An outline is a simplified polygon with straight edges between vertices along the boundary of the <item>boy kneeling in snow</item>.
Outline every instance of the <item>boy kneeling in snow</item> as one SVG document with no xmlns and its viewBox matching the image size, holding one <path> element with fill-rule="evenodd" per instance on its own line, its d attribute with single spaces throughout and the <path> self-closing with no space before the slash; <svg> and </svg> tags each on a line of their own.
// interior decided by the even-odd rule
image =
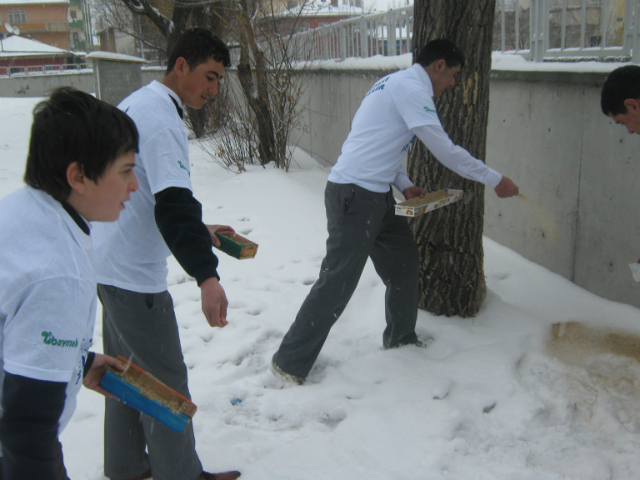
<svg viewBox="0 0 640 480">
<path fill-rule="evenodd" d="M 57 440 L 58 433 L 66 426 L 75 408 L 76 396 L 82 384 L 108 396 L 99 386 L 108 364 L 123 370 L 113 357 L 89 352 L 96 312 L 96 280 L 91 261 L 92 247 L 89 221 L 115 221 L 138 185 L 133 169 L 138 148 L 138 134 L 134 123 L 118 109 L 72 88 L 60 88 L 35 108 L 25 175 L 26 186 L 0 200 L 0 363 L 0 394 L 1 398 L 0 440 L 2 444 L 1 475 L 5 480 L 26 479 L 48 480 L 66 476 Z"/>
</svg>

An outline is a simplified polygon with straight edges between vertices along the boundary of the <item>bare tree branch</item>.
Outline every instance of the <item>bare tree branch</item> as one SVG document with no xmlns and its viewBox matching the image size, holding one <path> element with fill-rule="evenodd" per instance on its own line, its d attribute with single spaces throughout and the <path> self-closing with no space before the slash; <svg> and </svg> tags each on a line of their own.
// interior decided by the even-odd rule
<svg viewBox="0 0 640 480">
<path fill-rule="evenodd" d="M 172 30 L 172 22 L 156 8 L 151 5 L 147 0 L 121 0 L 124 5 L 133 13 L 137 15 L 143 15 L 150 19 L 159 30 L 164 37 L 168 38 Z"/>
</svg>

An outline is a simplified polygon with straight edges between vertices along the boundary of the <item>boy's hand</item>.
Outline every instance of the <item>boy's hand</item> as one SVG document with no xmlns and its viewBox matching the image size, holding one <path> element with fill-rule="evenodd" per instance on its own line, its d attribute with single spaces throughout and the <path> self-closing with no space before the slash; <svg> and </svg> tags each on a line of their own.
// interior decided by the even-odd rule
<svg viewBox="0 0 640 480">
<path fill-rule="evenodd" d="M 494 189 L 496 193 L 499 198 L 506 198 L 518 195 L 519 189 L 512 180 L 505 176 L 504 175 L 499 184 Z"/>
<path fill-rule="evenodd" d="M 425 191 L 421 187 L 415 186 L 411 186 L 413 187 L 409 187 L 403 191 L 403 194 L 406 200 L 410 200 L 410 199 L 418 197 L 423 198 L 425 195 Z"/>
<path fill-rule="evenodd" d="M 94 360 L 89 370 L 89 371 L 83 379 L 83 385 L 87 388 L 91 389 L 103 395 L 108 398 L 115 398 L 111 394 L 102 389 L 100 386 L 101 381 L 105 374 L 109 365 L 120 371 L 124 371 L 125 367 L 115 358 L 102 354 L 96 353 Z"/>
<path fill-rule="evenodd" d="M 225 233 L 235 233 L 235 231 L 232 227 L 224 225 L 206 225 L 207 229 L 208 229 L 212 239 L 214 245 L 218 247 L 221 245 L 220 241 L 215 234 L 216 232 Z"/>
<path fill-rule="evenodd" d="M 216 277 L 211 277 L 200 284 L 201 294 L 202 310 L 208 322 L 211 327 L 225 327 L 228 323 L 226 319 L 228 302 L 224 290 Z"/>
</svg>

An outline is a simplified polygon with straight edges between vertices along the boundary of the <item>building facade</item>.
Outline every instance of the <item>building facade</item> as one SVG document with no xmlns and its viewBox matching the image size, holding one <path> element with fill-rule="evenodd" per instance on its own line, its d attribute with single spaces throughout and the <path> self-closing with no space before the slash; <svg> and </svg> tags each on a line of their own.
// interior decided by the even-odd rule
<svg viewBox="0 0 640 480">
<path fill-rule="evenodd" d="M 70 30 L 69 34 L 71 50 L 89 52 L 93 50 L 90 8 L 85 0 L 69 0 L 69 6 L 67 20 L 69 24 Z"/>
<path fill-rule="evenodd" d="M 19 29 L 19 35 L 60 49 L 76 51 L 88 51 L 92 50 L 91 33 L 91 26 L 89 10 L 85 0 L 0 0 L 0 32 L 5 33 L 5 23 Z"/>
</svg>

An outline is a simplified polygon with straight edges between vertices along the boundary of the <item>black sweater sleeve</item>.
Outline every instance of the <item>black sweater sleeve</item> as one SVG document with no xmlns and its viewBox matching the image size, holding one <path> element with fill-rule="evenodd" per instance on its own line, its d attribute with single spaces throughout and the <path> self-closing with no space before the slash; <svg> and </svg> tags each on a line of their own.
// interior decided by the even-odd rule
<svg viewBox="0 0 640 480">
<path fill-rule="evenodd" d="M 83 368 L 83 379 L 88 374 L 95 359 L 95 352 L 88 352 Z"/>
<path fill-rule="evenodd" d="M 202 220 L 202 206 L 193 196 L 189 189 L 176 187 L 171 187 L 155 194 L 156 203 L 154 213 L 157 226 L 171 252 L 186 272 L 197 280 L 198 285 L 209 278 L 213 277 L 220 278 L 217 271 L 218 260 L 212 250 L 213 245 L 209 231 Z"/>
<path fill-rule="evenodd" d="M 56 443 L 59 418 L 63 410 L 66 397 L 66 383 L 37 380 L 5 372 L 2 393 L 2 405 L 3 413 L 0 422 L 0 441 L 2 442 L 3 456 L 2 461 L 4 480 L 55 480 Z"/>
</svg>

